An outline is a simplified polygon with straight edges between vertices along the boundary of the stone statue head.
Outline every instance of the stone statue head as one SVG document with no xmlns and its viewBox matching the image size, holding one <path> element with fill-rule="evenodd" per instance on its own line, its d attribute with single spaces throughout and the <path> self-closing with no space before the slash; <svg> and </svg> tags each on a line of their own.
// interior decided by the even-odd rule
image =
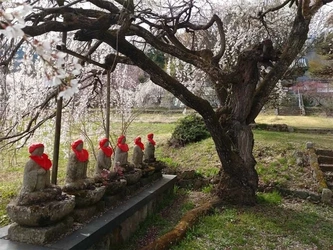
<svg viewBox="0 0 333 250">
<path fill-rule="evenodd" d="M 84 162 L 88 161 L 89 157 L 89 154 L 87 150 L 83 148 L 83 142 L 80 138 L 79 140 L 74 141 L 71 145 L 72 150 L 75 154 L 79 162 Z"/>
<path fill-rule="evenodd" d="M 142 142 L 141 141 L 141 136 L 140 138 L 139 136 L 135 138 L 134 143 L 138 146 L 143 150 L 144 150 L 144 146 Z"/>
<path fill-rule="evenodd" d="M 141 142 L 141 137 L 137 136 L 139 137 L 136 137 L 134 141 L 135 143 L 136 144 Z"/>
<path fill-rule="evenodd" d="M 99 143 L 100 148 L 104 148 L 109 146 L 110 144 L 110 142 L 108 138 L 104 138 L 100 140 Z"/>
<path fill-rule="evenodd" d="M 83 142 L 80 138 L 79 140 L 74 141 L 71 145 L 73 151 L 81 151 L 83 148 Z"/>
<path fill-rule="evenodd" d="M 42 143 L 38 143 L 36 144 L 32 144 L 29 148 L 29 153 L 32 155 L 39 155 L 39 156 L 43 154 L 44 152 L 44 145 Z"/>
<path fill-rule="evenodd" d="M 48 170 L 51 168 L 52 164 L 51 160 L 49 159 L 47 154 L 44 154 L 44 145 L 41 143 L 37 143 L 39 144 L 33 144 L 29 147 L 30 159 L 31 159 L 41 167 L 46 170 Z"/>
<path fill-rule="evenodd" d="M 117 142 L 119 143 L 117 144 L 125 144 L 126 143 L 126 139 L 125 135 L 121 135 L 121 137 L 120 135 Z"/>
<path fill-rule="evenodd" d="M 148 140 L 151 144 L 155 146 L 156 143 L 153 138 L 155 136 L 153 135 L 155 134 L 151 133 L 147 135 Z"/>
<path fill-rule="evenodd" d="M 104 138 L 100 140 L 99 143 L 100 148 L 104 153 L 107 157 L 111 157 L 112 153 L 113 155 L 113 150 L 110 145 L 110 142 L 108 138 Z"/>
<path fill-rule="evenodd" d="M 148 140 L 149 139 L 153 139 L 154 135 L 155 134 L 151 133 L 147 135 Z"/>
</svg>

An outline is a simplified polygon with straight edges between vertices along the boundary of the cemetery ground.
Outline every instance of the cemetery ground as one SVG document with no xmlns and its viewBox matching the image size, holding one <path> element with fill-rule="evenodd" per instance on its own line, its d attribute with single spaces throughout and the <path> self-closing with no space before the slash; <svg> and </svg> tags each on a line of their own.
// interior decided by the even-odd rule
<svg viewBox="0 0 333 250">
<path fill-rule="evenodd" d="M 306 158 L 307 151 L 305 146 L 307 142 L 313 142 L 316 148 L 325 149 L 333 149 L 333 134 L 295 133 L 254 130 L 255 144 L 254 153 L 257 163 L 256 169 L 259 175 L 258 205 L 249 207 L 242 207 L 222 205 L 213 208 L 204 216 L 200 217 L 195 225 L 188 230 L 184 239 L 178 244 L 170 248 L 186 250 L 199 249 L 333 249 L 333 206 L 284 195 L 279 192 L 280 188 L 305 190 L 309 192 L 319 192 L 318 181 L 314 178 L 309 163 L 299 167 L 296 162 L 296 152 L 303 152 Z M 140 115 L 129 127 L 127 134 L 127 143 L 132 146 L 134 137 L 139 135 L 145 139 L 145 135 L 151 132 L 155 134 L 154 138 L 157 143 L 156 158 L 167 163 L 171 172 L 178 173 L 188 170 L 195 170 L 196 175 L 212 178 L 218 173 L 220 164 L 216 154 L 213 142 L 210 138 L 197 143 L 191 144 L 183 148 L 169 148 L 167 142 L 171 135 L 177 120 L 183 115 Z M 176 186 L 173 195 L 161 205 L 159 212 L 151 216 L 141 225 L 139 230 L 121 249 L 139 249 L 173 229 L 186 213 L 212 199 L 214 187 L 211 183 L 197 190 L 180 188 Z M 28 154 L 26 148 L 22 148 L 13 157 L 1 152 L 0 159 L 0 222 L 2 227 L 10 222 L 6 215 L 5 208 L 11 198 L 15 196 L 21 185 L 24 165 L 27 160 Z M 333 129 L 333 118 L 328 118 L 321 116 L 277 116 L 268 114 L 258 116 L 256 123 L 279 124 L 286 124 L 291 127 Z M 67 160 L 62 156 L 59 165 L 58 185 L 63 185 Z M 88 169 L 92 175 L 94 168 L 94 160 L 92 152 Z M 113 128 L 121 125 L 116 123 L 110 123 Z M 90 148 L 86 147 L 91 153 Z"/>
</svg>

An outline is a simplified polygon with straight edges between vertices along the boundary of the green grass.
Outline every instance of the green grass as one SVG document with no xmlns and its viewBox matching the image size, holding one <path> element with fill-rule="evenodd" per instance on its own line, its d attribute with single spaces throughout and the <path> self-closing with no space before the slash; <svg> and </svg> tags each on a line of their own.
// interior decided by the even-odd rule
<svg viewBox="0 0 333 250">
<path fill-rule="evenodd" d="M 273 124 L 286 124 L 289 126 L 296 128 L 313 128 L 332 129 L 333 127 L 333 118 L 329 117 L 321 116 L 278 116 L 270 114 L 260 114 L 255 120 L 256 123 Z"/>
<path fill-rule="evenodd" d="M 205 193 L 210 194 L 213 190 L 214 186 L 211 184 L 208 185 L 202 188 L 202 192 Z"/>
<path fill-rule="evenodd" d="M 0 184 L 0 225 L 6 225 L 10 223 L 10 220 L 6 212 L 6 207 L 10 200 L 14 198 L 19 190 L 18 187 L 22 184 L 17 182 L 16 183 L 12 183 L 8 184 L 4 183 Z"/>
<path fill-rule="evenodd" d="M 211 138 L 209 138 L 199 142 L 190 144 L 185 147 L 181 148 L 170 148 L 166 145 L 163 145 L 158 154 L 163 159 L 171 159 L 172 165 L 177 167 L 182 170 L 189 169 L 195 169 L 197 173 L 201 174 L 207 177 L 210 177 L 218 173 L 219 169 L 220 163 L 215 150 L 215 146 Z"/>
<path fill-rule="evenodd" d="M 271 131 L 254 130 L 255 147 L 259 149 L 261 148 L 264 149 L 275 148 L 281 148 L 281 146 L 284 150 L 301 149 L 305 149 L 307 142 L 313 142 L 315 145 L 315 147 L 329 149 L 333 144 L 333 137 L 326 134 L 302 133 L 275 132 Z"/>
<path fill-rule="evenodd" d="M 277 205 L 281 204 L 282 200 L 282 196 L 276 191 L 274 191 L 270 193 L 257 193 L 257 199 L 259 204 L 268 204 Z"/>
<path fill-rule="evenodd" d="M 188 232 L 186 238 L 178 245 L 170 248 L 180 250 L 209 249 L 329 249 L 333 244 L 333 234 L 330 229 L 333 225 L 333 208 L 309 203 L 306 201 L 286 200 L 276 191 L 269 193 L 257 193 L 258 205 L 254 207 L 225 207 L 208 216 L 203 217 L 198 224 Z M 326 135 L 295 133 L 284 133 L 268 131 L 254 130 L 255 141 L 254 154 L 257 161 L 257 167 L 260 183 L 278 187 L 287 187 L 292 186 L 299 189 L 315 187 L 309 191 L 316 191 L 315 186 L 315 181 L 312 176 L 305 176 L 308 171 L 304 167 L 296 165 L 295 152 L 300 151 L 306 153 L 306 142 L 313 142 L 317 148 L 323 148 L 330 149 L 333 144 L 332 138 Z M 194 169 L 200 174 L 209 177 L 217 173 L 220 165 L 211 139 L 206 139 L 199 143 L 195 143 L 179 149 L 170 149 L 163 145 L 160 154 L 171 162 L 177 169 Z M 202 193 L 208 193 L 212 190 L 209 186 L 202 189 Z M 307 124 L 314 124 L 313 117 L 309 117 L 312 121 Z M 191 203 L 185 206 L 191 207 Z"/>
<path fill-rule="evenodd" d="M 260 205 L 253 207 L 227 207 L 221 210 L 216 210 L 214 214 L 203 217 L 200 221 L 187 235 L 186 239 L 176 246 L 170 249 L 176 250 L 205 249 L 209 250 L 218 249 L 321 249 L 329 249 L 333 244 L 333 232 L 329 229 L 333 226 L 332 216 L 328 208 L 319 206 L 312 204 L 305 203 L 292 206 L 284 204 L 278 205 L 277 204 L 264 206 Z"/>
</svg>

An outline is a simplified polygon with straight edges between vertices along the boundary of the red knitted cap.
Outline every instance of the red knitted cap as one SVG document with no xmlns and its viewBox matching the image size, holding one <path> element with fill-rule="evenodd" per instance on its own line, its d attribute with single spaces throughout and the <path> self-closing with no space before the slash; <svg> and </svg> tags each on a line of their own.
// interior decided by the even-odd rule
<svg viewBox="0 0 333 250">
<path fill-rule="evenodd" d="M 36 149 L 41 147 L 45 147 L 44 146 L 42 143 L 38 143 L 36 144 L 32 144 L 29 148 L 29 153 L 31 153 Z"/>
<path fill-rule="evenodd" d="M 109 139 L 108 138 L 104 138 L 100 140 L 99 143 L 100 148 L 104 147 L 104 144 L 107 142 L 109 142 Z"/>
<path fill-rule="evenodd" d="M 75 141 L 71 144 L 71 146 L 73 150 L 77 148 L 76 147 L 82 143 L 84 142 L 80 139 Z"/>
</svg>

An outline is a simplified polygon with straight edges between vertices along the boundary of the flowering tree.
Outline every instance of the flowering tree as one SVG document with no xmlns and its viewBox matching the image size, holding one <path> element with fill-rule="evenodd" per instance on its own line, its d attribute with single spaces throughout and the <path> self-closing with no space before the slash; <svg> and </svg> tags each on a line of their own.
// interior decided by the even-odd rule
<svg viewBox="0 0 333 250">
<path fill-rule="evenodd" d="M 57 87 L 63 97 L 69 97 L 77 91 L 77 85 L 79 65 L 96 65 L 107 70 L 113 71 L 117 64 L 129 64 L 138 66 L 148 74 L 152 82 L 170 92 L 187 106 L 193 108 L 202 116 L 215 144 L 217 153 L 221 161 L 221 172 L 218 196 L 225 201 L 242 204 L 254 204 L 258 182 L 258 176 L 255 169 L 256 162 L 252 153 L 254 140 L 250 126 L 268 99 L 271 92 L 301 50 L 306 40 L 311 22 L 315 16 L 329 0 L 304 0 L 264 1 L 265 4 L 255 4 L 251 1 L 242 0 L 236 1 L 227 1 L 220 7 L 208 2 L 197 2 L 192 0 L 176 1 L 163 1 L 159 3 L 148 1 L 99 0 L 75 1 L 58 1 L 36 0 L 31 9 L 24 5 L 19 6 L 23 11 L 2 11 L 1 31 L 10 39 L 21 36 L 26 43 L 37 51 L 52 71 L 45 70 L 49 87 Z M 151 48 L 183 62 L 184 68 L 202 73 L 195 75 L 204 80 L 208 79 L 221 107 L 216 111 L 208 101 L 197 94 L 197 88 L 183 84 L 184 76 L 177 74 L 169 74 L 147 55 L 146 48 Z M 48 43 L 46 47 L 37 37 L 58 32 L 64 37 L 76 41 L 69 44 L 65 38 L 59 43 Z M 51 49 L 53 45 L 62 52 L 80 59 L 80 64 L 76 62 L 64 67 L 63 54 L 53 53 Z M 93 55 L 100 49 L 107 51 L 103 61 Z M 290 25 L 278 26 L 280 19 L 290 20 Z M 214 39 L 205 41 L 208 33 L 215 34 Z M 213 10 L 221 9 L 221 14 L 211 14 Z M 108 49 L 102 48 L 101 44 L 107 45 Z M 78 40 L 82 43 L 78 50 Z M 20 46 L 12 46 L 13 50 Z"/>
</svg>

